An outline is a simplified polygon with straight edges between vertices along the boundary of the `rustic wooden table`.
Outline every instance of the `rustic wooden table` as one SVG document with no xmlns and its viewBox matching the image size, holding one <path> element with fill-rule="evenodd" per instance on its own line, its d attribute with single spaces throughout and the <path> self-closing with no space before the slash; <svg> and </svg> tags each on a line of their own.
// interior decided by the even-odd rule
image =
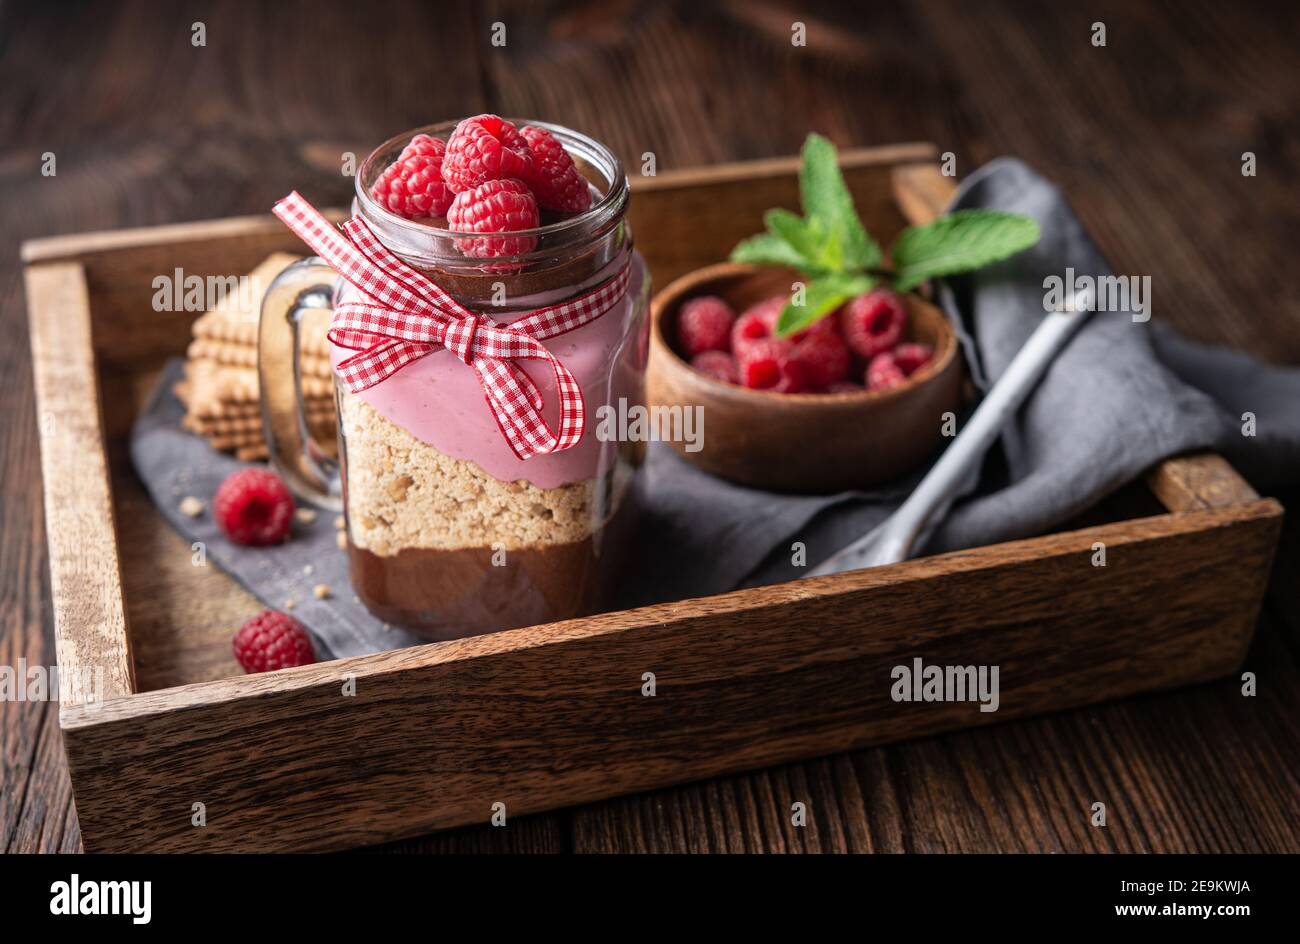
<svg viewBox="0 0 1300 944">
<path fill-rule="evenodd" d="M 999 154 L 1018 154 L 1064 185 L 1100 246 L 1127 271 L 1152 276 L 1157 314 L 1201 339 L 1235 345 L 1273 362 L 1300 363 L 1300 304 L 1289 278 L 1300 237 L 1300 203 L 1290 176 L 1300 154 L 1294 111 L 1300 89 L 1294 46 L 1300 9 L 1264 4 L 1095 2 L 1082 12 L 1031 3 L 685 3 L 321 3 L 0 5 L 0 326 L 9 343 L 0 346 L 0 665 L 53 663 L 37 440 L 17 244 L 32 236 L 262 212 L 290 186 L 343 204 L 351 182 L 340 174 L 341 157 L 408 126 L 485 110 L 557 120 L 607 140 L 633 168 L 652 150 L 661 169 L 794 153 L 810 128 L 849 146 L 926 139 L 955 154 L 960 175 Z M 1258 696 L 1246 699 L 1235 681 L 804 763 L 542 815 L 395 844 L 402 851 L 623 851 L 1298 851 L 1300 834 L 1300 527 L 1287 528 L 1247 668 L 1258 674 Z M 78 851 L 79 833 L 53 704 L 0 703 L 0 848 L 9 851 Z M 786 812 L 794 799 L 809 805 L 809 828 L 789 829 Z M 1089 825 L 1090 804 L 1108 803 L 1108 827 Z M 793 22 L 806 23 L 807 47 L 791 46 Z M 1244 151 L 1257 154 L 1257 176 L 1242 176 Z M 57 176 L 40 174 L 46 152 L 56 157 Z M 195 21 L 204 23 L 206 47 L 191 44 Z M 505 24 L 505 48 L 492 46 L 494 23 Z M 1092 45 L 1095 22 L 1105 23 L 1106 46 Z"/>
</svg>

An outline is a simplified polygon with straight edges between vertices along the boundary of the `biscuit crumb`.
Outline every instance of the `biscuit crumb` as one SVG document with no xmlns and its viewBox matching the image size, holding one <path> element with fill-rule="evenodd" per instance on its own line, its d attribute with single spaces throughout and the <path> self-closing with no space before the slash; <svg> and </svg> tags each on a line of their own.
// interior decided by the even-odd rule
<svg viewBox="0 0 1300 944">
<path fill-rule="evenodd" d="M 303 574 L 306 576 L 311 576 L 314 571 L 314 566 L 311 564 L 306 564 L 303 569 Z"/>
<path fill-rule="evenodd" d="M 407 489 L 414 483 L 412 477 L 408 475 L 401 475 L 389 481 L 387 489 L 391 498 L 395 501 L 405 501 Z"/>
<path fill-rule="evenodd" d="M 336 534 L 336 542 L 339 549 L 346 550 L 348 546 L 348 541 L 346 531 L 338 531 Z"/>
<path fill-rule="evenodd" d="M 294 599 L 287 599 L 284 604 L 284 610 L 293 610 L 296 605 Z"/>
<path fill-rule="evenodd" d="M 191 518 L 195 518 L 201 515 L 205 509 L 204 502 L 193 496 L 186 496 L 181 501 L 178 506 L 181 513 Z"/>
<path fill-rule="evenodd" d="M 334 523 L 335 529 L 341 531 L 345 529 L 346 525 L 344 516 L 340 515 L 335 518 Z"/>
<path fill-rule="evenodd" d="M 314 509 L 300 507 L 295 510 L 295 518 L 300 524 L 308 525 L 313 524 L 317 517 L 317 513 Z"/>
<path fill-rule="evenodd" d="M 330 598 L 332 595 L 331 588 L 326 584 L 316 584 L 313 589 L 313 593 L 316 598 L 322 600 Z"/>
</svg>

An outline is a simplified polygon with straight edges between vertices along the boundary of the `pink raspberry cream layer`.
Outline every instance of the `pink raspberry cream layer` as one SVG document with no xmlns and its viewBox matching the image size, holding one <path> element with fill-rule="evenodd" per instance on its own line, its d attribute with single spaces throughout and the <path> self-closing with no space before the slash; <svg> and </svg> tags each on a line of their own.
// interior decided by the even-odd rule
<svg viewBox="0 0 1300 944">
<path fill-rule="evenodd" d="M 447 350 L 438 350 L 409 365 L 381 383 L 356 395 L 383 417 L 448 457 L 476 463 L 486 474 L 505 482 L 524 480 L 543 490 L 592 479 L 598 474 L 602 444 L 596 439 L 597 407 L 627 397 L 635 403 L 640 376 L 629 348 L 634 343 L 636 326 L 629 314 L 644 288 L 644 262 L 634 252 L 628 292 L 621 303 L 590 324 L 543 342 L 575 376 L 584 394 L 587 421 L 583 438 L 573 449 L 520 461 L 510 448 L 487 405 L 478 374 Z M 616 274 L 615 262 L 578 286 L 511 299 L 515 313 L 497 316 L 502 323 L 515 320 L 531 310 L 569 298 L 601 283 Z M 553 430 L 558 424 L 558 404 L 554 375 L 545 363 L 521 360 L 520 365 L 537 385 L 545 401 L 544 416 Z M 332 345 L 332 362 L 335 366 L 354 352 Z M 344 285 L 339 301 L 353 300 L 356 290 Z"/>
</svg>

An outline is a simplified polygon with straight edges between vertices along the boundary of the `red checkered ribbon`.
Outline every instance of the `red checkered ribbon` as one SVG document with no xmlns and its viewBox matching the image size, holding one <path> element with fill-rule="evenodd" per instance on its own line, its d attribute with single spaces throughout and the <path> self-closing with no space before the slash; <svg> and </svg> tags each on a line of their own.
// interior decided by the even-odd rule
<svg viewBox="0 0 1300 944">
<path fill-rule="evenodd" d="M 540 341 L 567 333 L 600 317 L 624 298 L 631 274 L 628 266 L 587 294 L 564 303 L 535 310 L 508 324 L 499 324 L 460 305 L 432 281 L 402 262 L 382 245 L 364 221 L 354 218 L 343 224 L 341 233 L 295 191 L 275 205 L 274 213 L 367 300 L 336 306 L 328 335 L 333 344 L 358 352 L 337 364 L 336 372 L 349 391 L 358 392 L 380 383 L 405 366 L 443 347 L 478 373 L 489 406 L 506 440 L 521 460 L 568 449 L 580 442 L 585 424 L 584 400 L 577 379 Z M 551 430 L 542 415 L 543 399 L 533 380 L 514 362 L 526 359 L 543 360 L 553 368 L 560 404 L 559 431 Z"/>
</svg>

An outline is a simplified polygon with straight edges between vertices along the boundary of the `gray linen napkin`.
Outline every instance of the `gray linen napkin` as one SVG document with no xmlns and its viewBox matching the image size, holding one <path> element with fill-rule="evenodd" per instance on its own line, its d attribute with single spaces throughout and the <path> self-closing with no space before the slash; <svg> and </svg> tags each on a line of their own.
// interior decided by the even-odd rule
<svg viewBox="0 0 1300 944">
<path fill-rule="evenodd" d="M 1300 369 L 1268 367 L 1242 354 L 1192 343 L 1155 321 L 1135 323 L 1130 312 L 1111 311 L 1095 314 L 1058 358 L 948 517 L 933 533 L 925 550 L 931 552 L 981 545 L 1045 532 L 1091 506 L 1166 457 L 1201 448 L 1216 448 L 1262 487 L 1300 482 Z M 793 543 L 803 543 L 809 568 L 885 518 L 918 477 L 882 490 L 825 496 L 781 495 L 737 487 L 697 471 L 663 444 L 651 444 L 642 483 L 645 512 L 637 539 L 637 562 L 619 593 L 624 606 L 691 597 L 796 578 L 807 570 L 792 565 Z M 248 550 L 223 539 L 209 516 L 189 519 L 177 511 L 178 494 L 207 498 L 236 463 L 180 429 L 181 408 L 169 392 L 180 368 L 174 363 L 133 430 L 131 453 L 137 471 L 164 514 L 188 539 L 204 541 L 210 558 L 273 608 L 295 598 L 294 613 L 311 629 L 327 654 L 346 656 L 411 644 L 418 640 L 371 617 L 347 589 L 346 561 L 335 544 L 331 515 L 323 514 L 282 547 Z M 981 168 L 962 185 L 952 208 L 987 207 L 1026 213 L 1039 221 L 1044 235 L 1038 246 L 1004 263 L 941 284 L 939 298 L 958 328 L 973 379 L 982 390 L 1001 373 L 1044 314 L 1044 279 L 1048 275 L 1098 275 L 1110 272 L 1058 190 L 1017 160 L 1001 159 Z M 334 589 L 334 598 L 316 601 L 310 587 L 323 581 Z M 1257 436 L 1242 435 L 1242 415 L 1255 414 Z M 1156 284 L 1152 308 L 1159 319 L 1160 287 Z"/>
</svg>

